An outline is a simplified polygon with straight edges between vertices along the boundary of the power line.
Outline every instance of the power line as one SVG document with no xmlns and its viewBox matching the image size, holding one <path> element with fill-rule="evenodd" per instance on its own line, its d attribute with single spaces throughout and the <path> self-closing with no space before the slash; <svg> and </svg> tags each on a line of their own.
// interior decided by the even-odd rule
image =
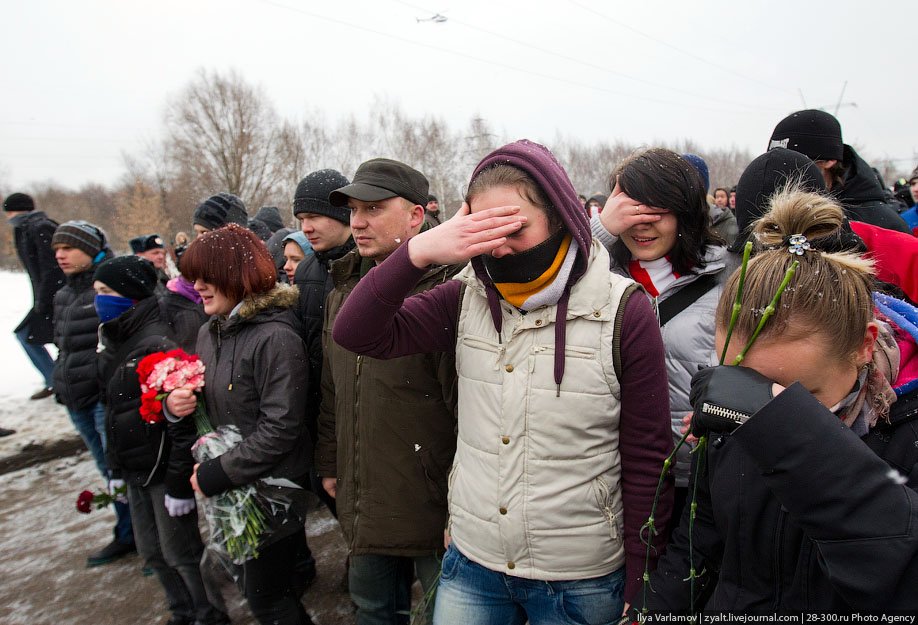
<svg viewBox="0 0 918 625">
<path fill-rule="evenodd" d="M 319 14 L 296 7 L 292 7 L 273 0 L 259 0 L 259 2 L 335 24 L 416 46 L 441 52 L 482 63 L 577 87 L 601 92 L 636 100 L 651 102 L 668 106 L 672 106 L 674 102 L 666 100 L 609 89 L 603 87 L 543 73 L 496 61 L 475 56 L 454 50 L 421 42 L 338 19 Z M 718 109 L 693 103 L 681 102 L 681 106 L 701 109 L 714 112 L 733 113 L 743 113 L 734 109 Z"/>
<path fill-rule="evenodd" d="M 575 0 L 567 0 L 572 4 L 584 10 L 633 32 L 643 37 L 656 43 L 667 47 L 684 55 L 737 77 L 785 94 L 797 95 L 794 92 L 751 77 L 743 73 L 700 56 L 691 51 L 673 45 L 666 41 L 659 39 L 632 26 L 622 21 L 609 16 L 583 4 Z"/>
<path fill-rule="evenodd" d="M 500 33 L 483 28 L 452 17 L 448 20 L 472 30 L 528 48 L 571 62 L 659 89 L 667 89 L 678 93 L 724 105 L 746 108 L 752 110 L 773 112 L 785 110 L 784 108 L 772 107 L 750 106 L 749 102 L 730 101 L 717 98 L 656 82 L 637 76 L 606 67 L 523 41 L 512 38 Z M 412 4 L 403 0 L 391 0 L 394 2 L 419 11 L 428 11 L 423 7 Z"/>
</svg>

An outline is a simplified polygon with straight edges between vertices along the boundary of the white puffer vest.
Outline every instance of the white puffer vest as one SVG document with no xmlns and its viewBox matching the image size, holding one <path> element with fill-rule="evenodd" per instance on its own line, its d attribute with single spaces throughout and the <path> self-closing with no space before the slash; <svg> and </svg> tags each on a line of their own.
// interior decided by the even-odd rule
<svg viewBox="0 0 918 625">
<path fill-rule="evenodd" d="M 498 340 L 484 291 L 471 266 L 456 277 L 468 284 L 460 308 L 456 354 L 459 383 L 458 443 L 449 489 L 450 530 L 456 547 L 470 559 L 489 569 L 524 578 L 546 580 L 584 579 L 609 574 L 624 565 L 621 471 L 619 448 L 620 386 L 613 365 L 615 327 L 624 294 L 633 281 L 610 272 L 607 250 L 593 242 L 587 271 L 571 291 L 567 316 L 565 370 L 559 394 L 554 375 L 556 305 L 522 314 L 507 302 L 500 302 L 503 319 L 502 341 Z"/>
</svg>

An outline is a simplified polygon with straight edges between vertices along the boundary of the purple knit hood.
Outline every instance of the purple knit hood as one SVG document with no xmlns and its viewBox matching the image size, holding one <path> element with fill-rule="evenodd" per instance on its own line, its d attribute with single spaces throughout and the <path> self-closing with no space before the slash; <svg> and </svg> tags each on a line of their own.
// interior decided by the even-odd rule
<svg viewBox="0 0 918 625">
<path fill-rule="evenodd" d="M 484 170 L 494 165 L 503 164 L 513 166 L 524 171 L 533 178 L 546 195 L 553 208 L 559 213 L 567 230 L 578 245 L 577 257 L 562 296 L 559 301 L 555 326 L 555 381 L 559 389 L 564 370 L 564 359 L 566 340 L 566 320 L 570 290 L 586 271 L 589 257 L 592 239 L 588 216 L 580 204 L 575 190 L 566 172 L 551 152 L 544 146 L 524 139 L 501 147 L 486 156 L 476 167 L 472 175 L 472 181 Z M 502 326 L 502 317 L 500 309 L 500 297 L 489 276 L 480 257 L 474 257 L 471 262 L 477 276 L 485 286 L 489 308 L 495 328 L 500 336 Z"/>
</svg>

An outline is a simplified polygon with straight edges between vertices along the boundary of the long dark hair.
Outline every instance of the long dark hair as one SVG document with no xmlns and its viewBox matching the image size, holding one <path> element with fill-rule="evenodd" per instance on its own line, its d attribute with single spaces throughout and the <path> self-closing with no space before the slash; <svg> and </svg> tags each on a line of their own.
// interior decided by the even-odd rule
<svg viewBox="0 0 918 625">
<path fill-rule="evenodd" d="M 704 184 L 696 169 L 687 161 L 675 152 L 662 148 L 651 148 L 634 153 L 619 164 L 610 176 L 610 189 L 614 189 L 616 181 L 623 192 L 633 199 L 646 205 L 671 211 L 677 218 L 678 237 L 668 256 L 676 272 L 683 274 L 704 266 L 704 258 L 708 246 L 723 243 L 712 230 Z M 631 258 L 631 253 L 620 239 L 613 245 L 611 253 L 614 261 L 621 267 L 626 267 Z"/>
</svg>

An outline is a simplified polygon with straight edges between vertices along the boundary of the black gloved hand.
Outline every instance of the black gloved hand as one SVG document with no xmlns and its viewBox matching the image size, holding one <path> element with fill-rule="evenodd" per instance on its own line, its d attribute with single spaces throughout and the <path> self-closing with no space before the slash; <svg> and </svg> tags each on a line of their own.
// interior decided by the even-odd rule
<svg viewBox="0 0 918 625">
<path fill-rule="evenodd" d="M 773 382 L 751 368 L 739 366 L 721 366 L 699 370 L 692 378 L 690 401 L 694 411 L 692 419 L 692 433 L 699 438 L 709 432 L 722 433 L 731 433 L 773 399 L 772 390 Z"/>
</svg>

